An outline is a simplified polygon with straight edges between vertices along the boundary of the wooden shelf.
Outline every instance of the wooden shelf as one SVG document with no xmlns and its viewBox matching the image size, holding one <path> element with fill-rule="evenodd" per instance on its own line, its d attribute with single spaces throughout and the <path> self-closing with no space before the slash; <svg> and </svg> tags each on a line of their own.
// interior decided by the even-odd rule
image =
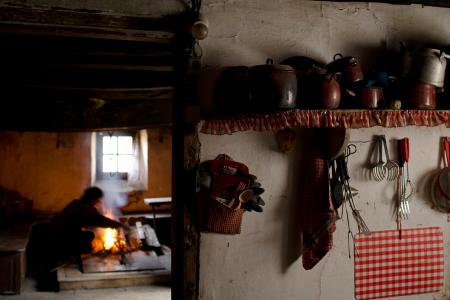
<svg viewBox="0 0 450 300">
<path fill-rule="evenodd" d="M 204 120 L 201 127 L 201 132 L 206 134 L 221 135 L 244 131 L 277 131 L 286 128 L 367 128 L 378 126 L 389 128 L 393 128 L 409 126 L 419 126 L 432 127 L 442 125 L 450 127 L 450 110 L 338 110 L 310 110 L 294 109 L 285 111 L 273 113 L 254 114 L 232 117 L 226 119 Z"/>
</svg>

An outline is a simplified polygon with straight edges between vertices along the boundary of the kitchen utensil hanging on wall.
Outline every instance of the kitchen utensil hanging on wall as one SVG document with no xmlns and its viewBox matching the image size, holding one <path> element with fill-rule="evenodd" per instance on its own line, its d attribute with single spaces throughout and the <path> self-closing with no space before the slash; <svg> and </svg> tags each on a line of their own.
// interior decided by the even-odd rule
<svg viewBox="0 0 450 300">
<path fill-rule="evenodd" d="M 385 152 L 385 155 L 387 160 L 384 166 L 386 170 L 386 179 L 389 181 L 393 181 L 397 179 L 399 174 L 399 168 L 398 163 L 393 160 L 390 159 L 389 152 L 385 135 L 380 135 L 381 138 Z"/>
<path fill-rule="evenodd" d="M 450 161 L 450 137 L 443 137 L 442 140 L 443 154 L 444 168 L 439 171 L 434 177 L 431 183 L 431 200 L 433 205 L 436 210 L 446 213 L 450 213 L 450 169 L 449 165 Z"/>
<path fill-rule="evenodd" d="M 344 189 L 343 184 L 337 171 L 337 169 L 336 160 L 332 160 L 331 163 L 332 175 L 330 179 L 331 198 L 333 203 L 334 208 L 337 212 L 338 210 L 341 206 L 344 201 Z"/>
<path fill-rule="evenodd" d="M 347 147 L 349 142 L 350 136 L 350 130 L 345 128 L 323 128 L 321 132 L 323 138 L 321 142 L 327 159 L 334 160 L 343 154 Z"/>
<path fill-rule="evenodd" d="M 362 232 L 366 234 L 370 234 L 370 230 L 361 215 L 359 210 L 358 210 L 353 197 L 354 193 L 354 189 L 350 186 L 350 178 L 347 165 L 348 157 L 352 154 L 356 153 L 356 145 L 350 144 L 342 155 L 336 159 L 338 169 L 340 174 L 339 175 L 343 187 L 344 203 L 344 209 L 347 210 L 347 203 L 349 207 L 352 215 L 358 227 L 358 232 Z M 354 150 L 351 149 L 354 148 Z M 350 227 L 349 230 L 350 233 Z"/>
<path fill-rule="evenodd" d="M 375 139 L 374 150 L 375 156 L 377 160 L 373 166 L 371 168 L 371 177 L 377 181 L 382 181 L 386 176 L 386 172 L 385 163 L 383 160 L 383 142 L 381 138 L 381 136 L 376 136 Z"/>
<path fill-rule="evenodd" d="M 410 212 L 410 206 L 409 202 L 413 192 L 412 184 L 409 175 L 409 138 L 404 138 L 398 141 L 399 157 L 399 161 L 400 173 L 398 183 L 398 193 L 397 216 L 401 219 L 407 219 Z"/>
</svg>

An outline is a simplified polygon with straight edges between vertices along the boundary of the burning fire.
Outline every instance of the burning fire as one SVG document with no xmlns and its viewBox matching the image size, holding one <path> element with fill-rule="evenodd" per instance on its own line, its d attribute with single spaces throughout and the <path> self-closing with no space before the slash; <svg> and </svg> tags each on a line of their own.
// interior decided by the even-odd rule
<svg viewBox="0 0 450 300">
<path fill-rule="evenodd" d="M 96 232 L 96 236 L 92 242 L 92 248 L 94 253 L 102 252 L 104 251 L 108 251 L 112 253 L 117 253 L 126 251 L 126 245 L 125 241 L 119 234 L 118 229 L 108 228 L 102 229 L 98 228 Z M 104 215 L 110 218 L 113 218 L 113 213 L 110 211 Z"/>
<path fill-rule="evenodd" d="M 117 230 L 110 228 L 106 228 L 103 237 L 103 241 L 105 250 L 110 250 L 115 244 L 117 240 L 118 233 Z"/>
</svg>

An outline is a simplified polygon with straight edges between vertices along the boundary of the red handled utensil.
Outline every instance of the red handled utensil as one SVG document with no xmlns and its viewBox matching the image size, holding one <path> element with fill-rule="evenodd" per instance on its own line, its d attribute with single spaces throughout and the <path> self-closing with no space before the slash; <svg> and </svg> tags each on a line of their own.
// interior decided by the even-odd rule
<svg viewBox="0 0 450 300">
<path fill-rule="evenodd" d="M 407 219 L 410 212 L 409 199 L 412 194 L 412 185 L 409 176 L 409 166 L 408 168 L 409 160 L 409 138 L 404 138 L 398 141 L 399 156 L 400 174 L 398 178 L 398 193 L 397 216 L 397 220 L 398 228 L 400 232 L 400 239 L 401 237 L 401 219 Z M 450 149 L 450 143 L 449 145 L 449 151 Z"/>
</svg>

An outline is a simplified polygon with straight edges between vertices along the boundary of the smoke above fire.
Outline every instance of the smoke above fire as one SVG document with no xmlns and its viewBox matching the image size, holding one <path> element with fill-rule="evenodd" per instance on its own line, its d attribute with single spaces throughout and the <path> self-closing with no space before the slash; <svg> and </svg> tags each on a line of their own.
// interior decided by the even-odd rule
<svg viewBox="0 0 450 300">
<path fill-rule="evenodd" d="M 116 217 L 121 216 L 120 208 L 124 207 L 128 202 L 128 198 L 129 188 L 121 181 L 112 180 L 110 181 L 104 181 L 96 185 L 103 190 L 104 195 L 102 203 L 103 214 L 109 213 Z"/>
</svg>

